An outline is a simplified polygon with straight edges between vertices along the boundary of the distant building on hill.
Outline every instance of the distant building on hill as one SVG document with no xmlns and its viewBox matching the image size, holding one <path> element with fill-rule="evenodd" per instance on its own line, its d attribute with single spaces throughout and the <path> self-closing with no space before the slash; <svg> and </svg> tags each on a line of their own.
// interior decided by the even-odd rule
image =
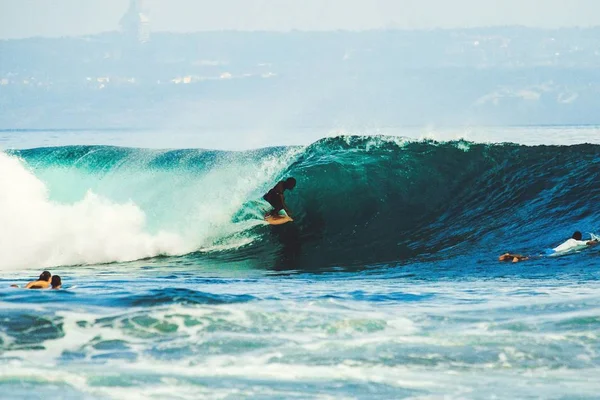
<svg viewBox="0 0 600 400">
<path fill-rule="evenodd" d="M 120 22 L 120 27 L 123 34 L 132 39 L 134 39 L 140 43 L 145 43 L 149 41 L 151 33 L 149 12 L 144 0 L 130 0 L 130 5 L 128 9 L 121 19 Z"/>
</svg>

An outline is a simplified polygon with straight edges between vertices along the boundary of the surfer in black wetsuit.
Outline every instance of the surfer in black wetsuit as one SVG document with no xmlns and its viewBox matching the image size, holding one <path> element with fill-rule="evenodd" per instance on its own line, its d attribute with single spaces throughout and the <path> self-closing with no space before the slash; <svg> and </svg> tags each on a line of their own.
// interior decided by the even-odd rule
<svg viewBox="0 0 600 400">
<path fill-rule="evenodd" d="M 278 217 L 281 210 L 284 210 L 289 217 L 291 217 L 291 213 L 285 202 L 284 191 L 287 190 L 292 190 L 296 185 L 296 178 L 290 177 L 284 181 L 280 181 L 271 189 L 262 198 L 269 203 L 273 208 L 273 210 L 266 214 L 269 216 Z"/>
</svg>

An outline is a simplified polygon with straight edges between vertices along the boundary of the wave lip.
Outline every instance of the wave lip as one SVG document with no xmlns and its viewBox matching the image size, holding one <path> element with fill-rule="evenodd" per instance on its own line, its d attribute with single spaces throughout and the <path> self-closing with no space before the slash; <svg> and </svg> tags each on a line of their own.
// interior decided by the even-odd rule
<svg viewBox="0 0 600 400">
<path fill-rule="evenodd" d="M 230 216 L 249 198 L 257 196 L 265 183 L 280 170 L 294 149 L 273 149 L 241 153 L 218 152 L 198 150 L 154 151 L 96 146 L 36 149 L 0 154 L 0 222 L 4 228 L 0 232 L 0 269 L 39 268 L 55 266 L 123 262 L 165 255 L 170 256 L 183 255 L 216 245 L 226 248 L 249 242 L 253 238 L 240 238 L 232 245 L 226 246 L 224 239 L 261 222 L 256 218 L 253 223 L 233 224 Z"/>
<path fill-rule="evenodd" d="M 570 237 L 574 229 L 593 231 L 600 223 L 597 211 L 597 200 L 600 196 L 600 146 L 588 144 L 573 146 L 525 146 L 513 144 L 479 144 L 461 141 L 443 143 L 430 141 L 409 141 L 401 138 L 361 137 L 340 137 L 325 139 L 307 147 L 293 164 L 282 174 L 296 177 L 298 183 L 294 192 L 290 193 L 288 203 L 295 212 L 295 221 L 266 236 L 265 255 L 270 251 L 266 247 L 278 246 L 281 251 L 273 263 L 283 268 L 300 269 L 316 266 L 359 266 L 384 263 L 404 263 L 419 258 L 465 256 L 489 252 L 493 255 L 511 249 L 533 253 Z"/>
<path fill-rule="evenodd" d="M 232 262 L 244 261 L 262 267 L 303 270 L 323 266 L 345 266 L 408 262 L 423 257 L 450 257 L 488 251 L 493 254 L 509 250 L 533 253 L 561 242 L 575 229 L 595 232 L 600 224 L 596 206 L 600 193 L 600 146 L 587 144 L 572 146 L 525 146 L 513 144 L 479 144 L 463 141 L 448 142 L 414 141 L 398 137 L 346 136 L 323 139 L 306 147 L 274 148 L 243 152 L 192 150 L 165 151 L 92 146 L 27 150 L 0 154 L 0 221 L 7 229 L 0 230 L 0 269 L 126 261 L 162 255 L 185 255 Z M 280 227 L 266 227 L 262 218 L 266 205 L 259 199 L 277 180 L 293 175 L 298 181 L 297 189 L 285 196 L 296 221 Z"/>
</svg>

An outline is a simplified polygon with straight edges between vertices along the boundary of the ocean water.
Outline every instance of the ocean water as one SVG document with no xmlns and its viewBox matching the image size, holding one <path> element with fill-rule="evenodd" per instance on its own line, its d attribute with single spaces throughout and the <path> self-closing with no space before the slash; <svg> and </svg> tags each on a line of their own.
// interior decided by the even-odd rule
<svg viewBox="0 0 600 400">
<path fill-rule="evenodd" d="M 297 143 L 283 142 L 274 147 L 241 150 L 225 143 L 209 151 L 201 136 L 139 132 L 0 132 L 0 326 L 0 398 L 19 399 L 598 399 L 600 389 L 600 246 L 559 257 L 538 257 L 518 264 L 497 262 L 498 255 L 508 251 L 537 255 L 569 238 L 575 230 L 600 233 L 600 131 L 594 127 L 515 127 L 494 129 L 390 132 L 354 135 L 306 135 Z M 273 228 L 261 220 L 267 206 L 259 199 L 278 179 L 294 175 L 299 185 L 286 198 L 296 221 Z M 30 281 L 45 268 L 62 277 L 64 289 L 38 291 L 9 288 Z"/>
</svg>

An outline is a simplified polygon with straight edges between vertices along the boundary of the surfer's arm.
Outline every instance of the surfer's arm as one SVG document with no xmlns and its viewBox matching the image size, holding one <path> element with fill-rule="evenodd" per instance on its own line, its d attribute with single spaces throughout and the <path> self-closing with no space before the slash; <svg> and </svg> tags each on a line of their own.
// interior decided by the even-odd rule
<svg viewBox="0 0 600 400">
<path fill-rule="evenodd" d="M 600 243 L 596 240 L 591 240 L 593 241 L 588 241 L 586 244 L 586 245 L 591 246 L 597 245 Z"/>
<path fill-rule="evenodd" d="M 283 206 L 283 208 L 288 216 L 291 217 L 291 213 L 286 203 L 285 202 L 285 198 L 282 192 L 281 194 L 281 202 Z"/>
</svg>

